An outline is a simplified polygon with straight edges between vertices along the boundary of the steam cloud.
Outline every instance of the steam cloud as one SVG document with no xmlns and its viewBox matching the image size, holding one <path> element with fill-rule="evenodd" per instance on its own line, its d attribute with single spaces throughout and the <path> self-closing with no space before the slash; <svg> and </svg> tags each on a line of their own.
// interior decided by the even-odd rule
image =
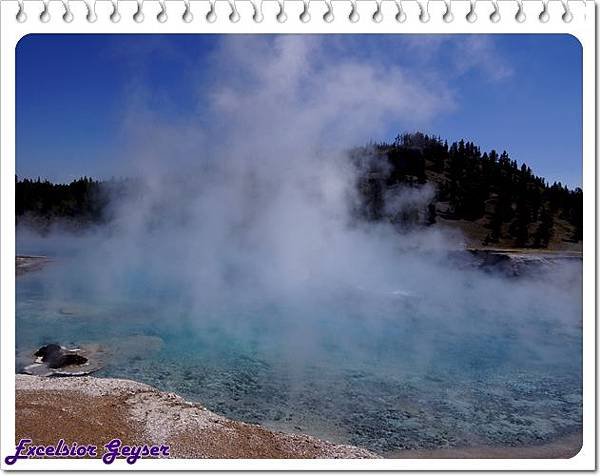
<svg viewBox="0 0 600 476">
<path fill-rule="evenodd" d="M 131 142 L 123 156 L 122 173 L 141 179 L 139 191 L 113 202 L 114 224 L 81 237 L 65 237 L 58 232 L 43 241 L 57 247 L 72 246 L 77 259 L 64 276 L 50 285 L 58 296 L 73 292 L 73 274 L 83 277 L 77 286 L 86 286 L 92 294 L 110 299 L 140 295 L 163 310 L 172 325 L 193 329 L 198 320 L 219 319 L 219 310 L 274 305 L 288 310 L 277 315 L 289 329 L 289 353 L 309 357 L 315 342 L 311 324 L 325 312 L 371 330 L 369 336 L 383 333 L 389 319 L 421 319 L 425 328 L 450 333 L 477 334 L 481 329 L 500 330 L 496 316 L 503 315 L 503 325 L 529 339 L 532 331 L 530 315 L 572 334 L 578 332 L 581 316 L 581 279 L 579 266 L 556 267 L 535 277 L 512 280 L 459 266 L 449 258 L 461 241 L 435 227 L 399 234 L 388 224 L 360 224 L 352 220 L 357 170 L 348 159 L 346 150 L 376 137 L 391 124 L 414 129 L 456 105 L 454 96 L 443 84 L 431 87 L 425 77 L 353 53 L 340 39 L 312 36 L 223 37 L 211 65 L 212 80 L 203 87 L 195 114 L 175 120 L 162 117 L 136 99 L 127 111 L 124 129 Z M 427 189 L 401 190 L 387 202 L 400 209 L 429 201 L 434 190 Z M 436 345 L 433 341 L 415 350 L 425 366 Z M 19 229 L 21 247 L 35 248 L 37 238 Z M 345 314 L 361 314 L 364 322 L 357 324 Z M 552 351 L 542 345 L 538 350 L 542 358 Z"/>
</svg>

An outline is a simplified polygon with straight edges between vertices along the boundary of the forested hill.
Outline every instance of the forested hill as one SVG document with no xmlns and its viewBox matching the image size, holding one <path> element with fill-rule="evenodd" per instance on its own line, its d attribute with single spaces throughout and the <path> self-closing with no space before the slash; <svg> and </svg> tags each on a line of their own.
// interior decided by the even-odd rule
<svg viewBox="0 0 600 476">
<path fill-rule="evenodd" d="M 375 221 L 386 220 L 399 224 L 399 229 L 405 229 L 412 224 L 430 226 L 434 224 L 458 228 L 462 231 L 471 246 L 568 249 L 580 250 L 583 230 L 583 191 L 579 188 L 571 190 L 560 183 L 548 184 L 544 178 L 535 175 L 527 165 L 511 160 L 507 152 L 482 152 L 474 143 L 461 141 L 450 144 L 438 138 L 419 133 L 399 135 L 392 143 L 373 144 L 352 150 L 352 157 L 363 170 L 358 186 L 362 199 L 357 211 L 362 218 Z M 434 193 L 428 203 L 415 208 L 398 210 L 391 204 L 398 189 L 402 190 L 407 186 L 415 188 L 433 186 Z"/>
<path fill-rule="evenodd" d="M 450 145 L 438 138 L 416 133 L 398 136 L 392 143 L 380 143 L 352 149 L 349 156 L 359 171 L 356 185 L 359 197 L 354 216 L 361 221 L 388 221 L 396 225 L 400 233 L 413 227 L 430 226 L 458 228 L 472 247 L 581 249 L 583 222 L 583 195 L 581 189 L 570 190 L 560 183 L 548 184 L 544 178 L 535 175 L 526 164 L 519 165 L 504 152 L 499 154 L 494 150 L 482 153 L 474 143 L 461 141 Z M 85 177 L 67 184 L 55 184 L 43 180 L 16 179 L 16 224 L 26 224 L 44 232 L 55 222 L 72 229 L 83 229 L 91 225 L 111 222 L 111 202 L 128 193 L 139 184 L 133 179 L 98 181 Z M 401 199 L 412 191 L 420 200 Z"/>
<path fill-rule="evenodd" d="M 20 179 L 16 177 L 16 225 L 25 224 L 41 232 L 49 231 L 51 225 L 60 223 L 61 226 L 72 231 L 82 230 L 92 225 L 108 223 L 111 219 L 110 204 L 112 199 L 118 199 L 119 195 L 123 195 L 134 186 L 134 181 L 130 179 L 100 181 L 85 177 L 73 181 L 67 184 L 53 183 L 39 178 L 35 180 L 27 179 Z"/>
</svg>

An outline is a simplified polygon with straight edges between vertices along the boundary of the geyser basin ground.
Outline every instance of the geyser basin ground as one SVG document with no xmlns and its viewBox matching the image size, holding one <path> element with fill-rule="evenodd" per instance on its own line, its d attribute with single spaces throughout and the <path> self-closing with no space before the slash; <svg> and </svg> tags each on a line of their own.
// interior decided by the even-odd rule
<svg viewBox="0 0 600 476">
<path fill-rule="evenodd" d="M 538 277 L 509 280 L 465 269 L 426 288 L 418 276 L 405 280 L 413 285 L 405 288 L 343 285 L 326 287 L 308 282 L 286 293 L 239 293 L 239 286 L 233 283 L 230 297 L 192 296 L 177 282 L 161 287 L 142 270 L 133 268 L 118 288 L 99 285 L 95 271 L 72 257 L 59 257 L 44 269 L 17 278 L 17 366 L 23 366 L 28 354 L 45 343 L 98 346 L 105 362 L 98 376 L 134 379 L 203 403 L 210 410 L 234 419 L 364 447 L 384 455 L 402 449 L 426 450 L 451 447 L 543 445 L 582 430 L 581 294 L 579 285 L 567 288 L 559 283 L 582 275 L 580 262 L 541 270 Z"/>
</svg>

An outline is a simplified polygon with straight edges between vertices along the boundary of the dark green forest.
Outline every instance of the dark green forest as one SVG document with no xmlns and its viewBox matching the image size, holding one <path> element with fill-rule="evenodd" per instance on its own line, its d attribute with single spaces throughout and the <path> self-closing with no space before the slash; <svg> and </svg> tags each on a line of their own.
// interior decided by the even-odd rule
<svg viewBox="0 0 600 476">
<path fill-rule="evenodd" d="M 132 181 L 127 179 L 118 180 L 100 181 L 87 177 L 83 177 L 67 184 L 55 183 L 45 180 L 20 179 L 16 177 L 16 224 L 26 224 L 43 233 L 49 230 L 52 225 L 58 223 L 71 231 L 82 230 L 90 226 L 108 223 L 112 218 L 110 203 L 120 195 L 124 195 L 132 185 Z"/>
<path fill-rule="evenodd" d="M 364 219 L 374 221 L 386 220 L 406 227 L 411 224 L 430 225 L 441 223 L 458 227 L 469 237 L 472 245 L 544 248 L 550 247 L 564 248 L 566 244 L 580 242 L 583 236 L 583 191 L 579 188 L 571 190 L 559 182 L 550 184 L 542 177 L 535 175 L 525 163 L 520 165 L 505 152 L 499 153 L 494 150 L 483 153 L 474 143 L 461 140 L 450 145 L 439 138 L 417 133 L 400 135 L 391 143 L 377 143 L 353 150 L 350 156 L 366 170 L 359 179 L 358 188 L 361 198 L 357 213 Z M 434 185 L 435 195 L 422 209 L 404 210 L 397 213 L 385 205 L 391 191 L 399 186 L 418 187 L 427 184 Z"/>
<path fill-rule="evenodd" d="M 449 145 L 446 141 L 420 133 L 398 135 L 392 143 L 376 143 L 352 149 L 349 156 L 359 171 L 356 185 L 359 199 L 355 209 L 355 218 L 369 222 L 387 221 L 398 226 L 399 231 L 421 226 L 448 226 L 460 229 L 472 246 L 566 249 L 582 240 L 583 220 L 583 191 L 578 188 L 571 190 L 560 183 L 549 184 L 543 177 L 536 176 L 525 163 L 520 165 L 505 152 L 483 152 L 472 142 L 459 141 Z M 82 230 L 92 225 L 109 223 L 112 217 L 110 204 L 131 191 L 137 184 L 131 179 L 100 181 L 84 177 L 67 184 L 57 184 L 44 180 L 20 179 L 16 177 L 16 224 L 27 224 L 44 233 L 56 222 L 73 230 Z M 433 191 L 428 202 L 399 210 L 389 204 L 397 190 L 419 189 L 427 186 Z"/>
</svg>

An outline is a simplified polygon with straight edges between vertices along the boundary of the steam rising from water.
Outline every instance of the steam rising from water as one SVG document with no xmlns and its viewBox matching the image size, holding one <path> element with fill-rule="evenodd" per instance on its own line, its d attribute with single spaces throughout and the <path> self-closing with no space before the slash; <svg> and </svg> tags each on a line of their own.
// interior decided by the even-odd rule
<svg viewBox="0 0 600 476">
<path fill-rule="evenodd" d="M 19 229 L 21 252 L 42 253 L 46 248 L 61 256 L 66 265 L 47 270 L 52 279 L 40 284 L 45 301 L 56 307 L 65 302 L 86 300 L 123 315 L 102 316 L 122 334 L 127 320 L 130 333 L 155 333 L 171 346 L 191 345 L 205 359 L 228 358 L 247 345 L 286 386 L 288 406 L 312 389 L 317 396 L 326 394 L 328 385 L 341 385 L 343 379 L 335 368 L 391 384 L 381 405 L 386 408 L 404 407 L 390 396 L 402 394 L 391 382 L 407 382 L 414 376 L 452 375 L 456 382 L 492 379 L 507 375 L 518 381 L 519 372 L 576 379 L 580 371 L 581 265 L 556 265 L 533 276 L 510 280 L 455 263 L 448 254 L 461 243 L 435 227 L 400 234 L 388 224 L 359 224 L 354 219 L 356 169 L 347 158 L 346 148 L 364 143 L 389 124 L 418 125 L 452 105 L 454 99 L 442 88 L 433 89 L 397 66 L 381 65 L 351 55 L 328 55 L 326 38 L 284 36 L 276 37 L 224 38 L 213 63 L 214 81 L 204 89 L 198 115 L 171 122 L 136 104 L 129 110 L 126 131 L 132 139 L 123 171 L 140 179 L 140 188 L 112 203 L 116 220 L 112 225 L 77 238 L 56 233 L 41 240 Z M 247 406 L 263 393 L 249 390 L 234 406 L 222 403 L 229 390 L 212 391 L 203 384 L 185 384 L 182 375 L 163 381 L 147 368 L 139 377 L 201 398 L 233 416 L 275 424 L 269 412 L 253 417 Z M 428 203 L 433 190 L 401 190 L 387 202 L 398 208 Z M 90 338 L 82 328 L 79 336 L 56 322 L 56 327 L 37 339 L 51 337 L 85 340 Z M 352 437 L 338 437 L 380 449 L 379 440 L 360 440 L 356 421 L 345 422 Z M 316 368 L 331 379 L 320 388 L 311 373 Z M 23 323 L 20 328 L 22 345 L 34 341 Z M 209 370 L 196 367 L 190 371 L 194 378 Z M 116 371 L 139 378 L 130 368 Z M 576 383 L 564 392 L 581 392 Z M 341 399 L 345 391 L 328 389 Z M 388 435 L 392 445 L 405 444 Z M 254 366 L 251 375 L 263 375 Z"/>
<path fill-rule="evenodd" d="M 176 283 L 200 309 L 206 306 L 206 300 L 231 299 L 231 295 L 290 296 L 304 288 L 360 287 L 377 289 L 385 282 L 390 291 L 410 291 L 416 270 L 404 270 L 399 277 L 388 259 L 404 248 L 445 248 L 444 238 L 431 231 L 400 240 L 390 228 L 352 226 L 351 211 L 355 203 L 355 170 L 345 154 L 348 148 L 363 143 L 393 121 L 424 120 L 447 105 L 448 99 L 420 83 L 420 78 L 409 78 L 399 67 L 374 64 L 367 59 L 327 54 L 327 41 L 317 37 L 282 36 L 278 37 L 224 38 L 214 63 L 215 81 L 206 86 L 199 115 L 171 124 L 137 104 L 128 112 L 127 133 L 133 139 L 127 160 L 129 175 L 142 178 L 141 190 L 114 205 L 117 218 L 115 226 L 90 249 L 90 259 L 100 261 L 102 270 L 93 269 L 99 286 L 111 295 L 125 286 L 131 269 L 144 269 L 145 278 Z M 398 193 L 397 208 L 426 199 L 429 191 L 422 196 Z"/>
</svg>

